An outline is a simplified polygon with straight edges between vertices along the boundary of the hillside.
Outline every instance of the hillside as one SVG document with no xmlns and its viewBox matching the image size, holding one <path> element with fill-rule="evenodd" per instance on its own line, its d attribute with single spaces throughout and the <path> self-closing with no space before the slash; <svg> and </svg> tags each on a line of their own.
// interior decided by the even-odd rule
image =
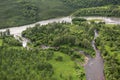
<svg viewBox="0 0 120 80">
<path fill-rule="evenodd" d="M 80 9 L 73 13 L 73 16 L 101 16 L 114 17 L 120 17 L 120 6 L 114 5 L 110 6 L 108 6 L 96 7 L 88 8 L 84 8 Z"/>
<path fill-rule="evenodd" d="M 118 0 L 62 0 L 64 3 L 72 7 L 77 8 L 81 8 L 90 7 L 94 7 L 106 5 L 112 5 L 110 4 L 115 5 L 120 4 L 120 1 Z"/>
<path fill-rule="evenodd" d="M 41 20 L 57 17 L 70 15 L 71 13 L 80 8 L 89 7 L 105 5 L 114 4 L 119 4 L 120 2 L 119 0 L 0 0 L 0 28 L 10 27 L 23 25 L 28 24 Z"/>
<path fill-rule="evenodd" d="M 40 20 L 52 18 L 61 16 L 65 16 L 71 13 L 72 10 L 73 12 L 73 9 L 63 4 L 63 2 L 59 0 L 1 0 L 0 5 L 0 28 L 2 28 L 14 26 L 24 25 L 25 24 L 29 24 Z"/>
</svg>

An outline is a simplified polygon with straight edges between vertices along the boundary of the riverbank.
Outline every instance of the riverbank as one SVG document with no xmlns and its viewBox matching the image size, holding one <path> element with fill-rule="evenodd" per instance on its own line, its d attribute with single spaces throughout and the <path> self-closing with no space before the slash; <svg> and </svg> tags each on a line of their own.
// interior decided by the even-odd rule
<svg viewBox="0 0 120 80">
<path fill-rule="evenodd" d="M 31 24 L 22 26 L 9 28 L 1 29 L 0 28 L 0 32 L 3 31 L 7 30 L 5 29 L 10 29 L 10 33 L 13 35 L 14 34 L 22 34 L 20 33 L 30 27 L 34 27 L 36 24 L 45 25 L 49 23 L 58 22 L 56 23 L 61 22 L 59 23 L 64 22 L 66 22 L 71 23 L 72 19 L 72 17 L 71 16 L 67 16 L 67 17 L 58 18 L 52 19 L 41 21 Z M 111 24 L 120 24 L 120 18 L 110 17 L 94 17 L 96 16 L 92 17 L 91 16 L 87 17 L 81 17 L 86 19 L 89 20 L 96 19 L 100 19 L 104 21 L 106 22 L 104 23 Z"/>
<path fill-rule="evenodd" d="M 69 17 L 61 17 L 63 18 L 58 18 L 52 19 L 41 21 L 31 24 L 22 26 L 9 28 L 1 29 L 0 28 L 0 33 L 2 30 L 2 32 L 6 30 L 7 29 L 11 30 L 10 31 L 10 34 L 14 35 L 15 34 L 21 34 L 22 32 L 23 31 L 30 27 L 34 27 L 36 24 L 45 25 L 49 23 L 51 23 L 58 22 L 56 23 L 61 22 L 59 23 L 64 22 L 71 22 L 71 18 Z"/>
</svg>

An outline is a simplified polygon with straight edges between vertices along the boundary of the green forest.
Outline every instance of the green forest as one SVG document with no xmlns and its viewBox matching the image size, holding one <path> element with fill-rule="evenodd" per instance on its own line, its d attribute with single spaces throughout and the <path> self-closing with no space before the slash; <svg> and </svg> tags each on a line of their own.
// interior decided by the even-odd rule
<svg viewBox="0 0 120 80">
<path fill-rule="evenodd" d="M 92 59 L 96 58 L 96 52 L 92 44 L 94 39 L 96 49 L 100 50 L 101 55 L 100 55 L 103 59 L 104 69 L 103 73 L 105 77 L 105 80 L 120 80 L 120 28 L 120 24 L 108 24 L 103 21 L 105 20 L 97 19 L 89 20 L 79 17 L 86 16 L 84 17 L 91 16 L 114 17 L 119 19 L 120 15 L 120 0 L 0 0 L 0 80 L 87 80 L 85 65 Z M 65 22 L 66 21 L 60 22 L 55 22 L 44 25 L 37 24 L 36 22 L 48 19 L 64 17 L 65 16 L 71 16 L 71 23 Z M 20 32 L 24 27 L 27 29 L 20 33 L 21 35 L 17 34 L 17 30 L 20 29 L 14 26 L 22 26 Z M 23 38 L 28 40 L 26 47 L 24 47 L 22 42 Z M 27 28 L 23 25 L 31 24 L 36 23 L 36 25 L 31 27 Z M 16 29 L 15 33 L 11 35 L 12 29 L 10 29 L 11 26 Z M 99 36 L 95 38 L 95 29 Z M 2 29 L 6 29 L 6 31 L 2 33 Z M 15 34 L 18 38 L 20 39 L 16 39 Z"/>
<path fill-rule="evenodd" d="M 87 20 L 83 19 L 75 18 L 77 19 L 73 19 L 73 24 L 67 23 L 54 23 L 46 25 L 41 26 L 37 24 L 34 28 L 29 28 L 25 31 L 23 31 L 22 36 L 23 36 L 31 40 L 31 41 L 28 46 L 29 46 L 29 49 L 25 48 L 23 48 L 20 42 L 13 38 L 14 37 L 9 35 L 3 36 L 1 36 L 0 41 L 0 79 L 3 80 L 34 80 L 32 79 L 41 80 L 86 80 L 85 73 L 83 65 L 85 60 L 84 61 L 85 56 L 79 53 L 81 52 L 78 51 L 85 51 L 89 55 L 93 57 L 95 56 L 95 53 L 91 45 L 92 40 L 94 35 L 94 29 L 98 30 L 100 35 L 97 39 L 96 41 L 99 48 L 101 51 L 103 59 L 104 57 L 105 70 L 104 68 L 106 80 L 119 80 L 120 78 L 119 72 L 120 70 L 120 65 L 119 67 L 120 61 L 120 53 L 119 55 L 120 50 L 119 49 L 120 45 L 119 43 L 120 39 L 119 34 L 120 36 L 120 26 L 118 25 L 114 25 L 102 23 L 97 23 L 93 22 L 89 25 Z M 41 46 L 46 46 L 44 47 Z"/>
<path fill-rule="evenodd" d="M 81 80 L 79 79 L 83 80 L 83 79 L 85 80 L 85 77 L 84 68 L 77 63 L 76 61 L 80 61 L 82 65 L 82 62 L 84 61 L 84 57 L 83 55 L 75 54 L 77 53 L 73 51 L 71 52 L 67 52 L 63 46 L 64 49 L 58 50 L 56 48 L 50 49 L 45 49 L 41 48 L 38 46 L 34 47 L 30 47 L 30 49 L 23 48 L 20 42 L 13 38 L 15 37 L 11 36 L 2 36 L 4 37 L 0 37 L 0 80 L 36 80 Z M 68 55 L 68 53 L 73 53 L 72 55 Z"/>
<path fill-rule="evenodd" d="M 68 23 L 56 23 L 50 24 L 43 26 L 36 25 L 36 27 L 27 29 L 27 30 L 23 32 L 23 36 L 29 38 L 32 42 L 31 47 L 36 47 L 40 48 L 40 45 L 44 45 L 54 47 L 58 47 L 57 51 L 60 51 L 68 55 L 74 60 L 76 61 L 77 58 L 79 58 L 79 60 L 81 56 L 78 56 L 78 52 L 76 52 L 80 50 L 84 51 L 93 57 L 94 57 L 94 53 L 95 54 L 92 48 L 91 43 L 94 35 L 94 31 L 92 30 L 96 29 L 98 30 L 100 35 L 97 39 L 96 41 L 99 48 L 102 52 L 102 56 L 104 59 L 105 69 L 104 69 L 106 80 L 119 80 L 120 78 L 119 74 L 120 66 L 119 68 L 120 61 L 120 57 L 119 53 L 120 51 L 119 47 L 120 45 L 119 43 L 120 39 L 119 34 L 120 36 L 120 26 L 118 25 L 107 24 L 101 23 L 94 23 L 88 24 L 86 20 L 84 19 L 73 19 L 73 24 L 72 25 Z M 83 59 L 85 58 L 81 58 L 80 62 Z M 82 78 L 79 79 L 83 80 Z"/>
<path fill-rule="evenodd" d="M 42 20 L 47 19 L 58 17 L 70 15 L 73 12 L 80 8 L 93 7 L 108 5 L 115 5 L 120 4 L 120 1 L 118 0 L 0 0 L 0 28 L 4 28 L 11 27 L 19 26 L 32 23 Z"/>
<path fill-rule="evenodd" d="M 101 16 L 114 17 L 120 17 L 120 6 L 114 5 L 110 5 L 112 6 L 105 6 L 99 7 L 85 8 L 80 9 L 73 13 L 73 16 L 78 16 L 76 17 L 83 16 Z"/>
<path fill-rule="evenodd" d="M 64 3 L 59 0 L 0 0 L 0 21 L 1 25 L 0 23 L 0 28 L 12 27 L 17 26 L 33 23 L 37 21 L 44 20 L 44 19 L 48 19 L 56 17 L 65 16 L 72 12 L 73 10 L 73 9 L 69 7 L 68 6 L 63 4 Z"/>
<path fill-rule="evenodd" d="M 119 80 L 120 78 L 119 72 L 120 70 L 119 63 L 120 65 L 120 53 L 119 55 L 120 49 L 119 49 L 120 44 L 119 43 L 120 39 L 119 34 L 120 36 L 120 26 L 118 25 L 107 24 L 103 23 L 99 23 L 91 22 L 91 24 L 88 24 L 88 21 L 84 19 L 78 18 L 72 19 L 73 23 L 74 24 L 66 23 L 54 23 L 46 25 L 41 26 L 37 24 L 34 28 L 29 28 L 25 31 L 23 31 L 22 36 L 27 38 L 31 41 L 28 46 L 29 46 L 29 49 L 25 48 L 23 48 L 20 42 L 13 38 L 14 37 L 9 35 L 3 36 L 1 36 L 0 41 L 0 79 L 3 80 L 34 80 L 32 79 L 41 80 L 86 80 L 84 67 L 85 61 L 85 55 L 82 54 L 78 51 L 84 51 L 93 58 L 95 55 L 95 53 L 91 45 L 92 40 L 94 36 L 94 29 L 98 30 L 100 35 L 97 39 L 96 41 L 99 48 L 102 52 L 102 56 L 104 59 L 104 67 L 105 76 L 106 80 Z M 44 46 L 46 47 L 41 47 Z"/>
</svg>

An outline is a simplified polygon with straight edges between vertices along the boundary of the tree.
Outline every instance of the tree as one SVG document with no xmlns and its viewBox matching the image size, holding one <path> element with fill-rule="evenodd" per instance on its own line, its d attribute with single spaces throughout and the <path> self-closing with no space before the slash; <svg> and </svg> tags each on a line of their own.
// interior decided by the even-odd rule
<svg viewBox="0 0 120 80">
<path fill-rule="evenodd" d="M 10 30 L 8 29 L 6 29 L 6 35 L 10 35 Z"/>
<path fill-rule="evenodd" d="M 28 18 L 28 19 L 36 21 L 38 17 L 38 10 L 39 10 L 37 6 L 35 5 L 33 5 L 35 4 L 28 1 L 23 1 L 19 3 L 21 3 L 22 10 L 20 11 L 22 12 L 24 17 Z"/>
</svg>

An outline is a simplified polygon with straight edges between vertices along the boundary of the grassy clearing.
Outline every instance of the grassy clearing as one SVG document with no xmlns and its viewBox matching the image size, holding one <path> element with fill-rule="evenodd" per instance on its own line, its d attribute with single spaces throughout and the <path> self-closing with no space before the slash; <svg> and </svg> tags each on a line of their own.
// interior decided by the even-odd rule
<svg viewBox="0 0 120 80">
<path fill-rule="evenodd" d="M 76 70 L 75 69 L 75 62 L 71 60 L 70 56 L 67 55 L 60 52 L 55 52 L 55 55 L 53 59 L 51 60 L 50 61 L 50 62 L 53 66 L 55 71 L 55 75 L 53 76 L 57 76 L 57 80 L 70 80 L 71 77 L 72 79 L 73 80 L 79 80 L 78 76 L 76 75 L 78 74 Z M 56 61 L 56 58 L 59 57 L 60 55 L 63 59 L 63 61 Z"/>
</svg>

